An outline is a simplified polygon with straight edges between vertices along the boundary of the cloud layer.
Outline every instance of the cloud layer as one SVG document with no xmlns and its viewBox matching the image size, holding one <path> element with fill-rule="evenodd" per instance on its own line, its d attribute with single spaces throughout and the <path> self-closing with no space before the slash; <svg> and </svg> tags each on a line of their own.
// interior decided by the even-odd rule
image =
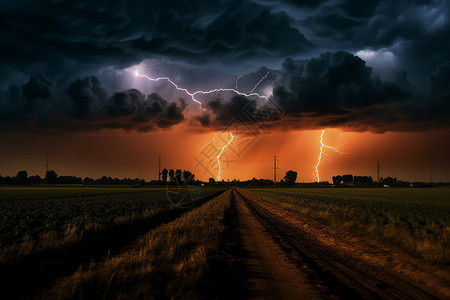
<svg viewBox="0 0 450 300">
<path fill-rule="evenodd" d="M 68 131 L 95 131 L 105 129 L 115 129 L 134 130 L 142 132 L 169 128 L 180 123 L 185 120 L 185 110 L 187 106 L 185 100 L 181 99 L 177 102 L 169 102 L 156 93 L 145 95 L 136 89 L 132 89 L 116 92 L 111 94 L 105 90 L 97 77 L 92 76 L 77 79 L 73 82 L 61 93 L 57 94 L 58 98 L 53 97 L 52 82 L 45 79 L 33 77 L 18 91 L 13 89 L 2 94 L 0 99 L 5 104 L 0 114 L 0 130 L 18 130 L 57 133 Z M 7 100 L 14 98 L 14 93 L 19 101 L 11 102 Z"/>
<path fill-rule="evenodd" d="M 306 60 L 285 59 L 281 70 L 273 71 L 276 75 L 273 83 L 273 95 L 266 101 L 235 97 L 228 101 L 217 99 L 208 102 L 209 112 L 197 118 L 201 125 L 220 128 L 232 123 L 234 118 L 243 116 L 247 123 L 253 124 L 249 116 L 263 116 L 269 105 L 278 108 L 284 117 L 272 117 L 256 124 L 269 128 L 286 130 L 295 129 L 316 129 L 336 127 L 351 131 L 370 131 L 380 133 L 387 131 L 417 131 L 450 127 L 450 91 L 448 83 L 450 79 L 450 62 L 443 63 L 429 78 L 431 87 L 425 97 L 413 93 L 405 72 L 398 73 L 392 81 L 385 81 L 375 75 L 362 59 L 350 53 L 349 52 L 322 53 L 319 57 Z"/>
<path fill-rule="evenodd" d="M 186 95 L 167 93 L 168 87 L 156 86 L 145 90 L 120 73 L 126 68 L 151 60 L 160 64 L 163 73 L 192 90 L 217 86 L 234 87 L 235 75 L 244 73 L 239 89 L 251 90 L 264 65 L 272 71 L 258 91 L 274 91 L 270 101 L 284 112 L 284 117 L 278 116 L 264 122 L 264 128 L 307 128 L 340 127 L 349 130 L 383 132 L 387 130 L 419 130 L 449 126 L 450 34 L 450 3 L 444 0 L 423 0 L 405 1 L 372 0 L 363 2 L 352 0 L 293 1 L 289 0 L 168 1 L 114 0 L 107 3 L 95 1 L 43 1 L 7 0 L 0 3 L 0 130 L 35 130 L 39 131 L 98 130 L 109 128 L 144 131 L 168 128 L 183 122 L 198 129 L 216 129 L 225 127 L 244 109 L 246 113 L 261 116 L 266 114 L 264 105 L 257 99 L 221 94 L 203 99 L 208 110 L 200 114 L 189 108 L 190 100 Z M 356 56 L 358 52 L 367 62 Z"/>
</svg>

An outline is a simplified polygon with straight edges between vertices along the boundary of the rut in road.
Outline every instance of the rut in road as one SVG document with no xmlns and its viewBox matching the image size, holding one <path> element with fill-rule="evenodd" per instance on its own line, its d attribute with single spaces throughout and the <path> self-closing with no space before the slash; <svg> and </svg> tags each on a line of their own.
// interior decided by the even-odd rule
<svg viewBox="0 0 450 300">
<path fill-rule="evenodd" d="M 345 251 L 340 251 L 315 239 L 312 235 L 270 211 L 265 202 L 264 205 L 252 197 L 247 197 L 238 191 L 233 189 L 233 195 L 236 206 L 239 229 L 242 235 L 242 241 L 244 248 L 252 254 L 252 258 L 243 260 L 245 267 L 250 269 L 255 276 L 250 276 L 246 282 L 250 295 L 254 294 L 268 298 L 288 299 L 293 298 L 331 298 L 398 299 L 435 299 L 444 298 L 423 285 L 403 277 L 389 269 L 370 264 L 361 258 Z"/>
<path fill-rule="evenodd" d="M 236 223 L 239 232 L 242 250 L 240 254 L 241 256 L 241 263 L 245 271 L 245 276 L 243 284 L 246 291 L 245 298 L 286 299 L 298 299 L 317 298 L 318 294 L 311 286 L 304 274 L 299 271 L 296 266 L 289 261 L 283 254 L 283 250 L 273 241 L 271 236 L 266 232 L 261 222 L 259 221 L 246 203 L 243 197 L 233 189 L 231 195 L 234 202 Z"/>
</svg>

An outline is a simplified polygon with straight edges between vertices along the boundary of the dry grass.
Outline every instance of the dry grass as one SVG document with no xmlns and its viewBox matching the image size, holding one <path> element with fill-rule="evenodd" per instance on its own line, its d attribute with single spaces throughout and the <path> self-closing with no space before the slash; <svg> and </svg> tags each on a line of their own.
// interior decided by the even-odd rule
<svg viewBox="0 0 450 300">
<path fill-rule="evenodd" d="M 42 299 L 64 299 L 87 298 L 145 299 L 168 298 L 176 299 L 201 298 L 201 285 L 208 267 L 208 258 L 210 254 L 216 252 L 220 242 L 219 235 L 224 229 L 224 213 L 230 206 L 229 191 L 200 207 L 193 210 L 172 222 L 162 225 L 146 234 L 141 238 L 126 251 L 101 263 L 93 263 L 87 268 L 81 268 L 72 275 L 58 280 L 53 287 L 38 297 Z"/>
</svg>

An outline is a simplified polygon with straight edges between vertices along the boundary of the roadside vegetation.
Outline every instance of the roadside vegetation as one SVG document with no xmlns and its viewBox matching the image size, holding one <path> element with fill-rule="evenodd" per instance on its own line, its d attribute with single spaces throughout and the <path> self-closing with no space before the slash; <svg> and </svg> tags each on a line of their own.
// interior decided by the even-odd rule
<svg viewBox="0 0 450 300">
<path fill-rule="evenodd" d="M 217 252 L 220 245 L 220 236 L 224 229 L 224 219 L 225 211 L 231 207 L 229 191 L 202 206 L 194 209 L 172 222 L 162 225 L 143 236 L 126 251 L 103 262 L 93 263 L 86 267 L 82 267 L 70 276 L 57 280 L 54 286 L 41 295 L 42 299 L 114 298 L 133 299 L 181 299 L 204 298 L 203 292 L 207 289 L 206 285 L 208 270 L 208 262 L 212 254 Z"/>
<path fill-rule="evenodd" d="M 339 189 L 287 188 L 275 189 L 263 188 L 261 189 L 246 189 L 245 192 L 250 193 L 260 199 L 287 209 L 305 217 L 317 219 L 326 224 L 371 237 L 400 247 L 404 250 L 432 262 L 450 264 L 450 188 L 418 189 L 383 189 L 363 188 Z"/>
</svg>

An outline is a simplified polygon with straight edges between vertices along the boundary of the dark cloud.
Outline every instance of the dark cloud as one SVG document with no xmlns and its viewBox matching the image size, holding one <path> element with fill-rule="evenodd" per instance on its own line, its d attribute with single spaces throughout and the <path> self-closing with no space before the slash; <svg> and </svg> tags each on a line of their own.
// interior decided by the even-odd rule
<svg viewBox="0 0 450 300">
<path fill-rule="evenodd" d="M 448 36 L 450 29 L 448 18 L 450 6 L 447 0 L 390 1 L 386 0 L 371 0 L 367 1 L 347 0 L 296 1 L 248 0 L 215 1 L 197 0 L 187 2 L 178 0 L 160 1 L 146 1 L 142 0 L 95 2 L 85 0 L 77 1 L 19 1 L 5 0 L 0 5 L 0 23 L 3 29 L 0 39 L 0 55 L 3 59 L 4 70 L 14 70 L 29 73 L 38 69 L 46 72 L 48 77 L 63 76 L 60 72 L 70 65 L 72 72 L 91 73 L 100 67 L 111 66 L 122 68 L 138 63 L 145 59 L 160 58 L 175 60 L 191 64 L 206 64 L 218 67 L 238 67 L 244 63 L 248 66 L 263 61 L 272 66 L 278 64 L 286 57 L 306 57 L 316 55 L 320 52 L 340 49 L 352 52 L 363 49 L 395 48 L 399 56 L 406 55 L 412 58 L 419 52 L 430 62 L 423 62 L 431 70 L 448 59 L 449 43 L 443 37 Z M 405 62 L 404 67 L 416 68 Z"/>
<path fill-rule="evenodd" d="M 154 92 L 148 96 L 135 89 L 117 92 L 110 95 L 103 87 L 99 79 L 93 76 L 84 78 L 75 80 L 65 89 L 66 101 L 53 99 L 53 88 L 50 81 L 41 78 L 31 77 L 27 84 L 23 85 L 21 90 L 12 88 L 1 93 L 1 101 L 3 109 L 0 114 L 0 130 L 5 131 L 36 131 L 52 133 L 71 131 L 96 131 L 109 128 L 142 131 L 148 131 L 175 126 L 185 120 L 184 115 L 187 105 L 183 99 L 179 99 L 178 103 L 168 101 Z M 63 94 L 58 94 L 59 97 L 64 99 Z M 7 103 L 12 100 L 18 103 Z"/>
<path fill-rule="evenodd" d="M 450 106 L 450 61 L 448 61 L 443 64 L 437 67 L 437 69 L 429 78 L 431 85 L 430 92 L 430 96 L 437 101 L 437 103 L 443 106 L 448 109 Z"/>
<path fill-rule="evenodd" d="M 307 9 L 315 8 L 327 2 L 327 0 L 283 0 L 279 1 L 271 0 L 259 0 L 261 1 L 256 1 L 258 2 L 267 5 L 285 4 L 300 8 L 309 8 Z"/>
<path fill-rule="evenodd" d="M 292 26 L 290 17 L 283 13 L 276 13 L 250 1 L 224 1 L 219 4 L 212 1 L 134 1 L 111 1 L 107 3 L 87 1 L 31 1 L 13 5 L 11 1 L 5 1 L 0 7 L 2 34 L 0 38 L 0 55 L 8 64 L 16 66 L 20 71 L 27 72 L 37 69 L 44 70 L 51 76 L 61 76 L 60 71 L 71 65 L 71 72 L 94 71 L 97 67 L 112 66 L 123 68 L 150 58 L 170 58 L 195 64 L 216 63 L 218 58 L 222 66 L 229 64 L 239 64 L 245 59 L 251 60 L 271 56 L 280 59 L 287 55 L 304 52 L 311 46 L 300 31 Z M 35 64 L 38 56 L 40 64 Z"/>
<path fill-rule="evenodd" d="M 71 114 L 72 117 L 80 119 L 87 119 L 92 117 L 92 110 L 95 105 L 101 105 L 101 103 L 106 101 L 107 95 L 107 91 L 103 88 L 99 79 L 93 76 L 82 79 L 77 79 L 68 86 L 67 93 L 69 96 L 72 103 Z"/>
<path fill-rule="evenodd" d="M 52 95 L 51 87 L 53 82 L 43 77 L 39 76 L 32 76 L 26 84 L 22 85 L 22 92 L 27 101 L 22 110 L 24 113 L 28 114 L 37 112 L 44 103 L 43 102 L 49 99 Z"/>
<path fill-rule="evenodd" d="M 171 127 L 187 119 L 187 102 L 174 100 L 183 95 L 168 84 L 155 87 L 135 86 L 123 69 L 147 61 L 161 65 L 149 70 L 176 79 L 177 83 L 190 90 L 207 89 L 219 87 L 235 87 L 235 74 L 247 73 L 238 83 L 240 91 L 250 91 L 265 72 L 262 64 L 273 70 L 257 91 L 273 89 L 272 101 L 286 112 L 284 121 L 279 123 L 297 128 L 344 127 L 354 130 L 399 130 L 432 126 L 433 118 L 440 127 L 447 121 L 449 92 L 447 87 L 450 55 L 450 2 L 443 0 L 423 0 L 405 1 L 371 0 L 367 1 L 345 0 L 295 1 L 291 0 L 165 1 L 132 0 L 128 1 L 37 1 L 7 0 L 0 3 L 0 110 L 2 128 L 52 128 L 75 130 L 92 130 L 104 128 L 123 128 L 127 130 L 148 130 Z M 192 118 L 198 126 L 209 127 L 223 126 L 244 106 L 250 114 L 263 115 L 258 100 L 232 96 L 212 99 L 207 96 L 199 96 L 209 111 Z M 376 73 L 360 59 L 351 54 L 361 50 L 369 50 L 376 54 L 387 53 L 393 56 L 371 67 L 384 69 Z M 275 70 L 282 62 L 282 70 Z M 152 93 L 157 90 L 163 97 Z M 373 74 L 382 74 L 382 79 Z"/>
<path fill-rule="evenodd" d="M 377 8 L 381 1 L 379 0 L 367 0 L 362 3 L 358 0 L 349 0 L 345 1 L 342 1 L 335 6 L 341 10 L 345 16 L 353 18 L 358 19 L 365 19 L 369 18 L 375 14 Z"/>
<path fill-rule="evenodd" d="M 450 126 L 450 111 L 439 106 L 434 97 L 424 99 L 412 93 L 405 71 L 398 73 L 394 81 L 383 81 L 372 74 L 372 69 L 366 66 L 365 62 L 358 57 L 346 52 L 322 53 L 320 57 L 302 61 L 287 59 L 284 63 L 274 87 L 273 98 L 284 110 L 289 124 L 285 124 L 286 127 L 292 126 L 299 129 L 339 127 L 357 131 L 370 131 L 374 132 L 420 130 Z M 434 82 L 433 93 L 440 93 L 445 85 L 441 84 L 449 74 L 445 65 L 440 67 L 429 79 Z"/>
<path fill-rule="evenodd" d="M 219 98 L 208 102 L 208 106 L 211 112 L 214 116 L 214 126 L 224 126 L 228 124 L 232 121 L 238 116 L 242 116 L 242 112 L 252 112 L 256 111 L 256 101 L 242 96 L 236 96 L 227 101 Z M 242 120 L 245 122 L 249 121 L 247 118 Z"/>
<path fill-rule="evenodd" d="M 403 101 L 411 98 L 408 90 L 409 86 L 405 84 L 405 80 L 396 82 L 386 82 L 372 76 L 372 68 L 366 66 L 365 62 L 358 57 L 346 52 L 337 52 L 335 53 L 323 53 L 320 57 L 304 61 L 295 61 L 289 58 L 284 62 L 275 85 L 273 96 L 287 111 L 304 113 L 311 112 L 331 112 L 335 113 L 343 110 L 360 109 L 378 104 Z"/>
<path fill-rule="evenodd" d="M 263 128 L 287 130 L 294 129 L 318 129 L 332 127 L 337 127 L 353 131 L 370 131 L 379 133 L 387 131 L 415 131 L 450 127 L 450 111 L 448 106 L 450 92 L 448 85 L 450 74 L 450 62 L 440 66 L 430 78 L 432 86 L 428 96 L 424 98 L 412 92 L 405 72 L 399 72 L 392 81 L 384 81 L 372 74 L 372 68 L 368 67 L 362 59 L 348 52 L 322 53 L 318 58 L 306 60 L 286 59 L 280 71 L 271 71 L 276 74 L 273 83 L 273 95 L 269 100 L 259 101 L 237 96 L 228 101 L 221 99 L 215 99 L 208 102 L 208 112 L 196 117 L 197 125 L 219 129 L 229 126 L 238 119 L 238 123 L 245 126 L 254 125 L 259 129 Z M 269 116 L 267 112 L 279 109 L 283 116 Z"/>
</svg>

